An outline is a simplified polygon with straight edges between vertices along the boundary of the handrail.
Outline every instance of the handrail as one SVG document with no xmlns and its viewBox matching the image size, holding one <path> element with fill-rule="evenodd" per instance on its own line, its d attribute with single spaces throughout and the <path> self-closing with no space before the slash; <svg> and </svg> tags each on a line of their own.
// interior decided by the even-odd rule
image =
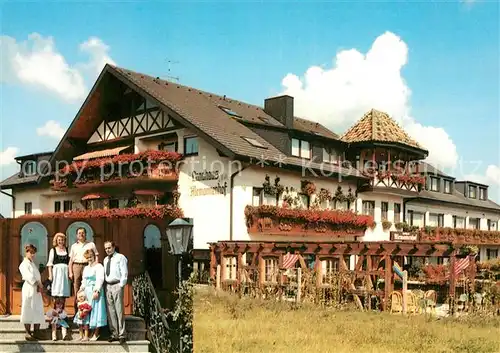
<svg viewBox="0 0 500 353">
<path fill-rule="evenodd" d="M 135 277 L 132 282 L 134 314 L 143 318 L 150 334 L 150 341 L 157 353 L 163 353 L 170 352 L 172 345 L 170 339 L 170 329 L 164 312 L 155 291 L 153 284 L 147 271 Z"/>
</svg>

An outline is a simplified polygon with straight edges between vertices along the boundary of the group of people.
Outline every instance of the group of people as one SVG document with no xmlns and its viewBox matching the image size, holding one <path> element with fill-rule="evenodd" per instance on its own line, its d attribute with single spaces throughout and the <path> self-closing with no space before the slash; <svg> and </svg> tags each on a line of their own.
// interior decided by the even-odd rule
<svg viewBox="0 0 500 353">
<path fill-rule="evenodd" d="M 109 342 L 118 341 L 123 344 L 126 340 L 124 309 L 123 301 L 124 291 L 128 276 L 127 258 L 118 252 L 116 245 L 113 241 L 106 241 L 103 246 L 107 256 L 103 259 L 103 264 L 99 263 L 99 254 L 94 243 L 87 240 L 85 228 L 78 228 L 77 233 L 77 239 L 68 252 L 66 235 L 62 233 L 55 234 L 47 265 L 49 285 L 45 288 L 50 294 L 54 301 L 53 309 L 44 314 L 42 295 L 44 288 L 39 271 L 34 261 L 37 250 L 33 244 L 24 245 L 25 257 L 19 267 L 24 283 L 22 289 L 21 323 L 25 326 L 26 340 L 40 340 L 39 330 L 40 324 L 48 320 L 52 328 L 52 339 L 57 341 L 57 329 L 61 328 L 63 339 L 68 339 L 67 330 L 69 326 L 66 321 L 68 317 L 64 309 L 66 298 L 71 296 L 71 281 L 73 285 L 73 293 L 75 297 L 75 313 L 73 321 L 79 326 L 79 341 L 95 341 L 99 339 L 101 327 L 108 325 L 111 333 Z M 89 330 L 94 331 L 90 337 Z"/>
</svg>

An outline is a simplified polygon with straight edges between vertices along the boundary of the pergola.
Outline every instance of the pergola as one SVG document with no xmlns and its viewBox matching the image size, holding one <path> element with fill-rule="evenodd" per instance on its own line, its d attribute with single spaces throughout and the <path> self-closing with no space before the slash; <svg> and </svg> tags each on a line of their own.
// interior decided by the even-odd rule
<svg viewBox="0 0 500 353">
<path fill-rule="evenodd" d="M 369 289 L 366 293 L 378 296 L 381 300 L 383 310 L 387 309 L 389 295 L 394 289 L 394 273 L 393 266 L 395 258 L 400 256 L 419 257 L 448 257 L 453 269 L 462 244 L 420 242 L 313 242 L 266 242 L 244 241 L 224 241 L 210 244 L 211 257 L 210 276 L 215 284 L 217 268 L 220 264 L 220 276 L 222 285 L 228 282 L 232 285 L 238 287 L 243 283 L 242 270 L 248 269 L 257 271 L 259 280 L 258 286 L 263 289 L 266 285 L 264 279 L 265 269 L 263 259 L 272 257 L 278 260 L 279 268 L 283 268 L 283 259 L 286 254 L 311 255 L 315 257 L 315 270 L 318 275 L 321 270 L 321 260 L 328 259 L 338 259 L 339 265 L 339 272 L 347 272 L 354 273 L 355 278 L 365 278 L 369 284 L 379 279 L 384 279 L 384 290 L 378 290 L 374 287 Z M 225 274 L 226 268 L 223 264 L 224 259 L 229 257 L 236 257 L 236 279 L 227 279 Z M 470 262 L 467 268 L 467 278 L 474 282 L 476 269 L 473 255 L 467 257 Z M 456 279 L 455 271 L 450 271 L 449 282 L 449 295 L 452 299 L 455 295 Z M 358 291 L 353 282 L 349 282 L 346 289 L 359 302 Z M 350 255 L 356 255 L 354 270 L 350 270 L 344 257 Z M 243 263 L 243 254 L 254 254 L 250 265 Z M 301 255 L 301 267 L 306 267 Z M 317 276 L 317 285 L 319 286 L 321 276 Z"/>
</svg>

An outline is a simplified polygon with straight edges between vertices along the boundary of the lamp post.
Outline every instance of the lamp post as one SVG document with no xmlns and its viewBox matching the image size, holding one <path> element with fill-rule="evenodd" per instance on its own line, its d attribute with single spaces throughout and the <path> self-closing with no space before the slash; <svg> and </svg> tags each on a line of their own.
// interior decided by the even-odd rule
<svg viewBox="0 0 500 353">
<path fill-rule="evenodd" d="M 166 232 L 168 240 L 170 245 L 170 249 L 171 253 L 177 257 L 178 263 L 178 275 L 179 281 L 177 286 L 178 288 L 182 280 L 182 256 L 189 251 L 189 246 L 192 235 L 192 230 L 193 226 L 192 219 L 187 220 L 182 218 L 178 218 L 171 222 L 168 226 Z M 180 334 L 180 326 L 179 328 L 179 353 L 183 353 L 182 337 Z"/>
</svg>

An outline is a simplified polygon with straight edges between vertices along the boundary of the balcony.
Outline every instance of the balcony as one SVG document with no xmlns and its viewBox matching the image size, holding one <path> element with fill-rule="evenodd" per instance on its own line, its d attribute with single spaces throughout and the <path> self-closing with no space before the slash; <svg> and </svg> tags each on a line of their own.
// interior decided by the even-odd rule
<svg viewBox="0 0 500 353">
<path fill-rule="evenodd" d="M 124 154 L 106 158 L 100 158 L 91 160 L 75 161 L 71 164 L 60 169 L 56 175 L 55 179 L 51 180 L 52 189 L 58 191 L 67 191 L 72 188 L 92 188 L 96 186 L 120 186 L 126 184 L 130 185 L 139 184 L 146 182 L 153 182 L 178 181 L 178 167 L 177 163 L 182 159 L 182 155 L 174 152 L 156 151 L 146 151 L 136 154 Z"/>
<path fill-rule="evenodd" d="M 336 236 L 340 237 L 347 236 L 363 236 L 367 228 L 375 226 L 372 216 L 358 215 L 351 211 L 347 211 L 299 209 L 292 209 L 283 207 L 269 206 L 246 206 L 245 210 L 245 214 L 248 233 L 252 235 L 283 235 L 296 236 L 313 235 Z"/>
<path fill-rule="evenodd" d="M 373 172 L 367 171 L 363 174 L 369 178 L 369 184 L 365 185 L 364 184 L 364 188 L 392 188 L 415 192 L 420 192 L 425 186 L 425 178 L 419 174 L 412 174 L 399 171 L 377 171 Z"/>
</svg>

